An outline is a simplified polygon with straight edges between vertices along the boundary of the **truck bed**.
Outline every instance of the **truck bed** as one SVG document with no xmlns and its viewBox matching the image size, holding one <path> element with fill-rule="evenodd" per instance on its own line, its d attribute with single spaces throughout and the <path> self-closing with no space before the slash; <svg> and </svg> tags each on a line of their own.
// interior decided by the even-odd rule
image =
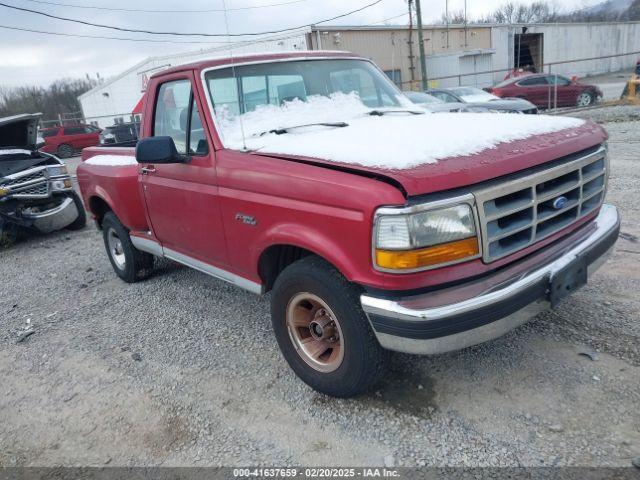
<svg viewBox="0 0 640 480">
<path fill-rule="evenodd" d="M 113 211 L 124 224 L 132 230 L 139 231 L 149 230 L 138 180 L 139 167 L 135 159 L 135 148 L 111 147 L 90 147 L 82 151 L 82 162 L 77 169 L 77 176 L 85 206 L 94 216 L 102 212 L 97 210 L 107 208 Z"/>
</svg>

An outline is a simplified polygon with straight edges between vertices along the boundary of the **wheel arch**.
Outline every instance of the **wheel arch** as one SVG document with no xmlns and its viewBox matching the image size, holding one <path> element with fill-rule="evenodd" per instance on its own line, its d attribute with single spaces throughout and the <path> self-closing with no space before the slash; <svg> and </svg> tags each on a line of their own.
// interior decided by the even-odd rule
<svg viewBox="0 0 640 480">
<path fill-rule="evenodd" d="M 101 197 L 97 195 L 92 195 L 88 200 L 88 207 L 97 222 L 99 227 L 101 227 L 105 214 L 113 210 L 109 203 Z"/>
</svg>

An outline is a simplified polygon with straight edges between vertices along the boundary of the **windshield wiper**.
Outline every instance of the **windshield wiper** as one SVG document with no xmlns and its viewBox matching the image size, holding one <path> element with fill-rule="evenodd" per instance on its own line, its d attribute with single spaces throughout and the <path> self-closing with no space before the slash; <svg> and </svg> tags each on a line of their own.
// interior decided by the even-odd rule
<svg viewBox="0 0 640 480">
<path fill-rule="evenodd" d="M 375 109 L 368 112 L 368 115 L 375 116 L 383 116 L 390 113 L 407 113 L 415 115 L 421 115 L 426 113 L 425 111 L 421 111 L 405 109 L 380 110 Z"/>
<path fill-rule="evenodd" d="M 267 131 L 262 132 L 257 136 L 262 136 L 269 133 L 273 133 L 277 135 L 285 134 L 294 129 L 309 127 L 318 126 L 341 128 L 349 126 L 349 124 L 344 122 L 321 122 L 319 123 L 315 123 L 298 125 L 274 129 Z"/>
</svg>

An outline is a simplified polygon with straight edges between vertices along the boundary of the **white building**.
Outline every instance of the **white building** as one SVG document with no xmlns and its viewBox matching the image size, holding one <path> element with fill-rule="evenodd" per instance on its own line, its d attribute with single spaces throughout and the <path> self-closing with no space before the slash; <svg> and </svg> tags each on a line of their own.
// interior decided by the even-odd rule
<svg viewBox="0 0 640 480">
<path fill-rule="evenodd" d="M 169 55 L 150 57 L 139 63 L 122 73 L 105 81 L 79 97 L 80 104 L 86 121 L 104 128 L 115 123 L 128 122 L 133 120 L 135 108 L 140 101 L 145 90 L 149 77 L 157 72 L 170 67 L 209 58 L 229 55 L 229 44 L 219 47 Z M 260 39 L 250 42 L 231 44 L 232 53 L 236 55 L 251 52 L 278 51 L 307 50 L 305 31 L 278 37 L 271 36 L 268 40 Z"/>
</svg>

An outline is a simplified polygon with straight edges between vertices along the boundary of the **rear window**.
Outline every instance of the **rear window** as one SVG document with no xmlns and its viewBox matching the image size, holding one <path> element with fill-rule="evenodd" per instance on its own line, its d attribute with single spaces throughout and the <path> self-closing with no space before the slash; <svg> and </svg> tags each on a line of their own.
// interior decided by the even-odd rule
<svg viewBox="0 0 640 480">
<path fill-rule="evenodd" d="M 57 129 L 49 129 L 47 130 L 42 130 L 41 132 L 41 136 L 44 138 L 51 137 L 56 135 L 58 131 Z"/>
<path fill-rule="evenodd" d="M 84 126 L 79 126 L 77 127 L 65 127 L 64 130 L 64 134 L 67 135 L 74 135 L 83 134 L 87 133 Z"/>
<path fill-rule="evenodd" d="M 498 88 L 505 87 L 511 85 L 517 81 L 517 79 L 511 78 L 509 78 L 495 85 L 494 88 Z"/>
</svg>

